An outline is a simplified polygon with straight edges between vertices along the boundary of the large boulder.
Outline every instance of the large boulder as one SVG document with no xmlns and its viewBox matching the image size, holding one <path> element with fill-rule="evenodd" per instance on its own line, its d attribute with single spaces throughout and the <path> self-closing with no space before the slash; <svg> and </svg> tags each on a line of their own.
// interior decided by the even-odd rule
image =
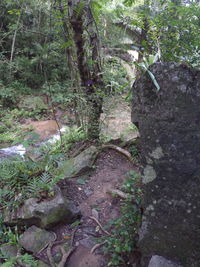
<svg viewBox="0 0 200 267">
<path fill-rule="evenodd" d="M 31 198 L 26 200 L 22 207 L 17 208 L 13 211 L 6 209 L 4 212 L 4 223 L 10 225 L 25 225 L 27 226 L 36 225 L 42 228 L 49 228 L 59 223 L 63 222 L 68 223 L 72 223 L 80 214 L 79 209 L 75 210 L 73 204 L 67 201 L 63 196 L 61 191 L 59 187 L 55 187 L 55 196 L 50 199 L 46 199 L 40 202 L 39 202 L 37 198 Z"/>
<path fill-rule="evenodd" d="M 150 70 L 160 86 L 160 90 L 157 89 L 153 81 L 147 72 L 142 76 L 133 84 L 133 94 L 132 121 L 139 124 L 139 129 L 141 137 L 141 151 L 143 170 L 144 198 L 144 212 L 140 234 L 139 246 L 143 254 L 143 265 L 146 266 L 151 256 L 155 254 L 166 257 L 168 259 L 189 267 L 194 266 L 200 266 L 199 235 L 199 227 L 200 217 L 199 213 L 200 171 L 200 70 L 193 69 L 184 64 L 168 63 L 158 63 L 151 66 Z"/>
</svg>

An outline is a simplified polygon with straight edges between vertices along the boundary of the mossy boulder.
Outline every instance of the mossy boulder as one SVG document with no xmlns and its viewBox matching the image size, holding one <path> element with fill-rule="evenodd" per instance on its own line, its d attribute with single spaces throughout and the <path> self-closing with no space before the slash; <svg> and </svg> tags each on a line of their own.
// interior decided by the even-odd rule
<svg viewBox="0 0 200 267">
<path fill-rule="evenodd" d="M 39 203 L 37 198 L 31 198 L 25 201 L 24 205 L 18 208 L 14 211 L 9 211 L 7 208 L 4 212 L 4 223 L 11 225 L 24 225 L 28 226 L 35 225 L 42 228 L 50 228 L 55 225 L 62 222 L 71 223 L 80 215 L 79 211 L 74 209 L 71 204 L 66 201 L 61 192 L 60 188 L 56 186 L 55 189 L 55 196 L 50 199 L 46 199 L 40 202 Z"/>
<path fill-rule="evenodd" d="M 94 146 L 91 146 L 85 150 L 75 157 L 65 161 L 62 165 L 60 169 L 60 173 L 61 171 L 64 175 L 64 177 L 71 177 L 76 176 L 85 172 L 91 169 L 93 165 L 95 160 L 98 153 L 98 149 Z"/>
<path fill-rule="evenodd" d="M 39 251 L 48 246 L 49 243 L 55 241 L 55 235 L 51 232 L 39 228 L 35 226 L 32 226 L 26 230 L 22 236 L 19 241 L 20 244 L 26 251 L 31 252 L 34 254 L 38 253 Z"/>
</svg>

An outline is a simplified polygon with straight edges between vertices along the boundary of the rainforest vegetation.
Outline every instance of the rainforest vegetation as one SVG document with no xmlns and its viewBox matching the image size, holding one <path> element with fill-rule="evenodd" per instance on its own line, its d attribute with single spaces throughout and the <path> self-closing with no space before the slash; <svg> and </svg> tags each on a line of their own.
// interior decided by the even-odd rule
<svg viewBox="0 0 200 267">
<path fill-rule="evenodd" d="M 60 169 L 64 158 L 68 158 L 85 143 L 101 145 L 107 138 L 101 134 L 101 116 L 104 111 L 104 102 L 113 102 L 113 97 L 117 96 L 130 105 L 132 92 L 131 88 L 134 81 L 147 70 L 158 91 L 160 86 L 153 75 L 149 70 L 149 66 L 156 62 L 181 62 L 196 68 L 200 68 L 200 5 L 198 0 L 66 0 L 1 0 L 0 7 L 0 149 L 21 144 L 30 152 L 35 148 L 34 156 L 26 153 L 24 159 L 0 157 L 1 170 L 0 179 L 0 211 L 1 215 L 0 228 L 0 244 L 9 243 L 18 245 L 18 240 L 24 229 L 5 224 L 3 212 L 5 208 L 13 209 L 22 205 L 29 197 L 50 198 L 54 195 L 52 188 L 67 176 Z M 107 254 L 112 255 L 108 261 L 110 266 L 124 266 L 128 255 L 133 251 L 136 245 L 137 228 L 139 224 L 139 211 L 132 208 L 130 195 L 134 192 L 130 189 L 133 183 L 139 184 L 138 173 L 129 173 L 128 179 L 123 186 L 125 194 L 125 205 L 122 212 L 123 218 L 114 222 L 116 229 L 113 235 L 107 238 Z M 31 121 L 44 121 L 53 119 L 57 123 L 61 138 L 54 144 L 37 148 L 39 136 L 32 132 L 32 128 L 24 130 L 23 125 Z M 23 251 L 13 257 L 3 255 L 1 250 L 2 266 L 39 266 L 35 258 Z M 137 147 L 131 144 L 128 148 L 133 161 L 137 165 Z M 118 234 L 121 230 L 127 240 L 126 247 L 115 240 L 120 239 Z M 141 200 L 141 190 L 137 186 L 134 191 L 139 206 Z M 126 220 L 134 222 L 134 230 L 122 225 L 122 221 Z M 69 130 L 62 134 L 60 130 L 63 124 L 67 124 Z M 84 184 L 85 180 L 80 177 L 79 184 Z M 128 240 L 133 231 L 134 240 Z M 60 118 L 62 114 L 66 115 L 67 119 Z M 133 126 L 134 131 L 138 128 Z"/>
</svg>

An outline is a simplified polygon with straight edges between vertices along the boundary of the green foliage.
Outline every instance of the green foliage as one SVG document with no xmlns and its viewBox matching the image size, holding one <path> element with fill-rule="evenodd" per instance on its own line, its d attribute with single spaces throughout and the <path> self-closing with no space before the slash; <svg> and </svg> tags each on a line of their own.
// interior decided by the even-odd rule
<svg viewBox="0 0 200 267">
<path fill-rule="evenodd" d="M 150 72 L 149 67 L 153 64 L 157 62 L 158 58 L 158 54 L 154 55 L 156 56 L 150 55 L 149 55 L 148 59 L 144 58 L 143 62 L 137 63 L 135 63 L 138 67 L 144 71 L 147 71 L 157 90 L 158 92 L 160 89 L 160 87 L 155 77 L 151 71 Z"/>
<path fill-rule="evenodd" d="M 82 140 L 86 139 L 86 135 L 82 128 L 80 127 L 69 127 L 71 128 L 66 128 L 64 133 L 62 133 L 62 140 L 58 140 L 56 143 L 52 144 L 47 144 L 42 148 L 41 149 L 47 152 L 48 150 L 48 155 L 53 155 L 63 153 L 67 153 L 74 143 L 78 142 Z"/>
<path fill-rule="evenodd" d="M 25 254 L 14 257 L 8 258 L 10 259 L 6 259 L 5 258 L 6 262 L 0 265 L 3 267 L 15 267 L 19 262 L 23 264 L 25 266 L 37 267 L 38 265 L 38 261 L 34 259 L 35 258 L 31 255 L 27 253 L 25 253 Z"/>
<path fill-rule="evenodd" d="M 149 36 L 155 45 L 156 48 L 159 44 L 162 55 L 162 59 L 163 58 L 168 61 L 174 61 L 178 62 L 182 61 L 187 62 L 195 67 L 200 67 L 199 54 L 199 41 L 200 29 L 199 25 L 200 7 L 199 3 L 194 3 L 187 5 L 179 3 L 180 4 L 174 3 L 174 1 L 169 0 L 160 4 L 160 9 L 150 21 L 150 25 Z"/>
<path fill-rule="evenodd" d="M 12 207 L 14 206 L 18 206 L 23 203 L 24 200 L 32 196 L 39 196 L 41 192 L 45 191 L 52 190 L 53 184 L 53 180 L 49 173 L 46 173 L 46 169 L 48 169 L 46 162 L 34 162 L 30 160 L 28 161 L 23 161 L 20 157 L 11 160 L 5 159 L 0 162 L 0 166 L 1 170 L 0 177 L 1 182 L 0 183 L 1 187 L 0 192 L 0 198 L 1 206 L 8 206 Z"/>
<path fill-rule="evenodd" d="M 113 57 L 109 59 L 104 66 L 104 79 L 106 91 L 107 94 L 113 94 L 111 95 L 123 93 L 129 87 L 129 83 L 127 80 L 127 75 L 125 70 L 117 58 L 115 58 Z"/>
<path fill-rule="evenodd" d="M 104 249 L 105 253 L 109 254 L 110 258 L 111 258 L 108 266 L 120 266 L 124 264 L 129 267 L 129 261 L 131 257 L 132 252 L 134 251 L 136 247 L 138 231 L 141 219 L 141 213 L 140 209 L 142 198 L 142 192 L 140 184 L 140 174 L 134 171 L 129 172 L 129 178 L 125 182 L 122 188 L 123 192 L 127 194 L 127 199 L 122 202 L 121 207 L 121 216 L 119 219 L 110 222 L 111 228 L 111 235 L 106 237 L 105 238 L 106 242 L 106 246 Z"/>
</svg>

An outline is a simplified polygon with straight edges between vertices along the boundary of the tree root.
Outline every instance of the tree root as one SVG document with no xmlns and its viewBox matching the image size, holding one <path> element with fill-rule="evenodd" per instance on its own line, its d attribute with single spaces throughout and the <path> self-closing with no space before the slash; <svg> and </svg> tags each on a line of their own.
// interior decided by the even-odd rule
<svg viewBox="0 0 200 267">
<path fill-rule="evenodd" d="M 109 189 L 107 192 L 107 193 L 116 195 L 123 199 L 127 199 L 128 198 L 128 194 L 125 193 L 117 189 Z"/>
<path fill-rule="evenodd" d="M 105 144 L 107 145 L 103 145 L 102 148 L 103 149 L 108 148 L 113 149 L 119 152 L 125 156 L 126 156 L 126 157 L 129 161 L 133 162 L 133 160 L 130 152 L 118 146 L 111 144 Z"/>
<path fill-rule="evenodd" d="M 58 263 L 58 267 L 64 267 L 67 260 L 71 254 L 76 248 L 77 247 L 73 247 L 68 250 L 68 252 L 65 252 L 64 248 L 62 247 L 60 247 L 60 249 L 63 255 L 61 260 L 59 264 Z"/>
<path fill-rule="evenodd" d="M 62 258 L 59 264 L 58 263 L 58 267 L 64 267 L 66 262 L 68 258 L 71 254 L 71 253 L 77 248 L 73 247 L 73 243 L 76 231 L 77 231 L 78 227 L 78 226 L 73 230 L 70 244 L 70 248 L 67 253 L 64 248 L 61 245 L 60 248 L 62 254 Z M 63 240 L 59 240 L 61 241 L 54 241 L 50 242 L 47 248 L 47 254 L 49 261 L 51 267 L 56 267 L 56 265 L 53 259 L 53 257 L 51 251 L 53 246 L 61 243 L 65 243 L 67 241 Z"/>
<path fill-rule="evenodd" d="M 101 224 L 95 217 L 89 216 L 89 218 L 95 221 L 99 226 L 103 232 L 107 235 L 112 235 L 107 231 L 105 230 Z"/>
<path fill-rule="evenodd" d="M 99 243 L 95 245 L 94 245 L 90 251 L 92 253 L 94 253 L 95 250 L 102 246 L 106 243 L 107 243 L 106 239 L 104 242 Z"/>
</svg>

